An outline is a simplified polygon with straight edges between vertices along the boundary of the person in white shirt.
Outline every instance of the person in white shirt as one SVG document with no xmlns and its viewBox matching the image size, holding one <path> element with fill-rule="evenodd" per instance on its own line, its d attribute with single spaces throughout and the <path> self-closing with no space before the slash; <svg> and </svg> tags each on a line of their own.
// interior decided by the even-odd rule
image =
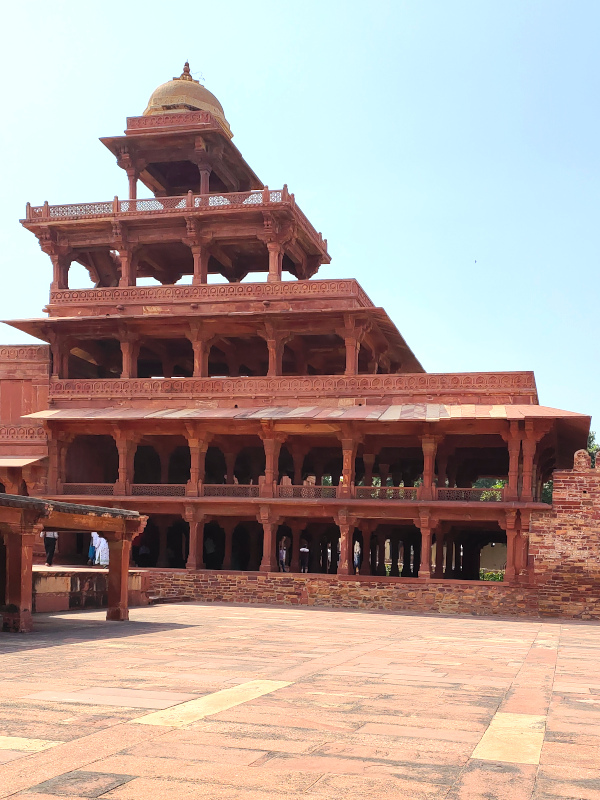
<svg viewBox="0 0 600 800">
<path fill-rule="evenodd" d="M 97 545 L 96 548 L 95 563 L 97 566 L 106 567 L 109 565 L 109 548 L 107 540 L 101 535 L 98 535 Z"/>
<path fill-rule="evenodd" d="M 51 566 L 53 561 L 56 546 L 58 537 L 58 532 L 54 531 L 42 531 L 39 536 L 43 538 L 46 557 L 46 566 Z"/>
</svg>

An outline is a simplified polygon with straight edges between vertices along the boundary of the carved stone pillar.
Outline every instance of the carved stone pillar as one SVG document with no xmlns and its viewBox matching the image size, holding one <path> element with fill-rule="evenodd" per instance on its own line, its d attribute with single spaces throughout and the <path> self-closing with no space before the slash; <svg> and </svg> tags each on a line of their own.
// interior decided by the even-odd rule
<svg viewBox="0 0 600 800">
<path fill-rule="evenodd" d="M 209 186 L 211 170 L 207 168 L 202 168 L 199 170 L 200 176 L 200 185 L 199 187 L 201 195 L 209 194 Z"/>
<path fill-rule="evenodd" d="M 384 576 L 386 575 L 385 560 L 385 551 L 386 535 L 382 532 L 377 532 L 377 575 Z"/>
<path fill-rule="evenodd" d="M 505 489 L 505 499 L 508 501 L 513 501 L 518 499 L 519 462 L 521 447 L 521 436 L 517 421 L 511 421 L 508 434 L 504 436 L 508 448 L 509 460 L 508 483 Z"/>
<path fill-rule="evenodd" d="M 293 461 L 294 470 L 293 483 L 295 485 L 302 485 L 303 466 L 305 457 L 307 452 L 306 448 L 296 445 L 291 448 L 291 453 Z"/>
<path fill-rule="evenodd" d="M 422 514 L 420 517 L 421 543 L 421 556 L 418 577 L 427 579 L 431 579 L 431 553 L 432 531 L 432 523 L 429 514 Z"/>
<path fill-rule="evenodd" d="M 436 437 L 429 435 L 424 435 L 421 440 L 424 460 L 423 479 L 423 483 L 421 491 L 421 499 L 433 499 L 433 484 L 435 460 L 437 445 L 437 441 Z"/>
<path fill-rule="evenodd" d="M 358 443 L 357 438 L 341 438 L 342 452 L 342 472 L 340 478 L 338 493 L 338 497 L 350 497 L 352 493 L 352 487 L 355 481 L 355 462 Z"/>
<path fill-rule="evenodd" d="M 224 570 L 232 570 L 233 566 L 232 558 L 233 552 L 233 533 L 238 524 L 237 520 L 226 519 L 221 523 L 221 527 L 223 528 L 225 536 L 224 556 L 222 568 Z"/>
<path fill-rule="evenodd" d="M 195 244 L 190 247 L 193 257 L 193 276 L 192 281 L 193 285 L 207 284 L 208 274 L 208 265 L 210 254 L 208 247 L 205 245 Z"/>
<path fill-rule="evenodd" d="M 363 457 L 364 471 L 364 486 L 372 486 L 373 473 L 373 469 L 376 456 L 374 453 L 364 453 L 362 459 Z"/>
<path fill-rule="evenodd" d="M 268 351 L 268 377 L 274 377 L 282 375 L 282 363 L 284 344 L 281 338 L 274 336 L 268 337 L 266 340 Z"/>
<path fill-rule="evenodd" d="M 381 484 L 381 488 L 387 485 L 387 481 L 389 476 L 390 465 L 385 463 L 380 463 L 378 469 Z"/>
<path fill-rule="evenodd" d="M 265 479 L 262 485 L 262 495 L 268 497 L 272 497 L 274 493 L 274 485 L 277 479 L 279 472 L 278 466 L 280 449 L 283 439 L 268 431 L 262 434 L 262 438 L 265 454 Z"/>
<path fill-rule="evenodd" d="M 226 466 L 226 470 L 225 483 L 232 486 L 235 482 L 235 475 L 234 473 L 237 456 L 237 452 L 233 451 L 224 451 L 224 455 Z"/>
<path fill-rule="evenodd" d="M 514 581 L 516 576 L 515 561 L 515 556 L 517 513 L 515 509 L 505 510 L 505 521 L 504 525 L 506 533 L 507 545 L 507 559 L 505 573 L 505 582 Z"/>
<path fill-rule="evenodd" d="M 17 618 L 11 613 L 13 628 L 16 632 L 30 632 L 32 628 L 32 568 L 34 544 L 44 526 L 40 524 L 8 526 L 5 530 L 6 560 L 6 588 L 5 593 L 7 606 L 15 606 Z"/>
<path fill-rule="evenodd" d="M 133 255 L 132 251 L 126 248 L 122 248 L 119 253 L 121 268 L 121 274 L 119 282 L 119 287 L 130 287 L 136 285 L 133 263 Z"/>
<path fill-rule="evenodd" d="M 137 199 L 137 184 L 138 176 L 137 171 L 133 168 L 128 168 L 127 171 L 128 182 L 129 192 L 129 199 L 133 200 Z"/>
<path fill-rule="evenodd" d="M 354 376 L 358 374 L 358 360 L 360 348 L 360 341 L 357 334 L 344 336 L 346 356 L 345 376 Z"/>
<path fill-rule="evenodd" d="M 122 621 L 129 619 L 128 606 L 128 585 L 129 567 L 131 555 L 131 541 L 125 538 L 121 539 L 115 539 L 111 535 L 108 539 L 109 555 L 109 564 L 107 580 L 108 588 L 108 597 L 107 620 Z"/>
<path fill-rule="evenodd" d="M 397 534 L 393 534 L 390 538 L 390 547 L 391 563 L 390 576 L 399 577 L 399 569 L 398 565 L 399 555 L 399 539 Z"/>
<path fill-rule="evenodd" d="M 120 343 L 122 358 L 122 366 L 121 377 L 125 379 L 137 378 L 137 362 L 140 346 L 136 337 L 126 335 L 121 338 Z"/>
<path fill-rule="evenodd" d="M 282 275 L 283 249 L 279 243 L 275 242 L 268 242 L 267 246 L 269 257 L 269 271 L 267 281 L 270 282 L 277 282 L 281 281 Z"/>
<path fill-rule="evenodd" d="M 189 524 L 189 547 L 186 568 L 190 570 L 199 570 L 205 568 L 203 556 L 204 542 L 204 532 L 205 516 L 199 512 L 192 506 L 186 506 L 184 512 L 184 517 Z"/>
<path fill-rule="evenodd" d="M 340 533 L 340 555 L 339 562 L 337 566 L 337 573 L 341 575 L 350 575 L 354 573 L 353 560 L 353 550 L 352 543 L 354 528 L 355 527 L 353 518 L 348 515 L 346 511 L 342 510 L 337 514 L 337 522 Z M 335 540 L 332 543 L 332 562 L 334 559 L 334 549 L 337 551 Z"/>
<path fill-rule="evenodd" d="M 268 507 L 261 507 L 257 518 L 263 527 L 263 554 L 260 569 L 261 572 L 272 572 L 277 570 L 277 560 L 275 551 L 276 547 L 276 541 L 277 523 L 270 515 Z"/>
<path fill-rule="evenodd" d="M 199 496 L 201 484 L 203 483 L 205 474 L 205 464 L 206 454 L 208 447 L 208 440 L 189 437 L 188 442 L 190 453 L 190 479 L 186 488 L 186 495 L 191 496 Z"/>
<path fill-rule="evenodd" d="M 534 430 L 531 423 L 527 422 L 526 425 L 525 437 L 522 441 L 523 459 L 522 487 L 521 494 L 521 500 L 527 502 L 533 500 L 533 466 L 537 443 Z"/>
</svg>

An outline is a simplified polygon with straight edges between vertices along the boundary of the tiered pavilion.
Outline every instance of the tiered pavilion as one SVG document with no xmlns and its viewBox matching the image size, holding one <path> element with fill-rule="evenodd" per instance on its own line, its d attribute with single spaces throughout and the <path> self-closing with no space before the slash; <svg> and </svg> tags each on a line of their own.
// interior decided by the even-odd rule
<svg viewBox="0 0 600 800">
<path fill-rule="evenodd" d="M 427 374 L 385 311 L 373 304 L 355 280 L 326 280 L 316 274 L 330 262 L 326 241 L 304 215 L 287 187 L 273 189 L 263 184 L 233 144 L 231 130 L 219 101 L 191 76 L 187 63 L 182 74 L 156 89 L 142 116 L 128 118 L 124 135 L 102 139 L 128 177 L 128 198 L 70 205 L 28 205 L 23 225 L 37 237 L 53 268 L 47 316 L 8 323 L 48 344 L 0 348 L 0 477 L 7 492 L 135 510 L 149 517 L 144 538 L 147 567 L 276 571 L 279 541 L 285 538 L 289 571 L 299 571 L 301 543 L 309 546 L 309 571 L 365 576 L 386 574 L 397 577 L 478 579 L 481 549 L 491 543 L 507 544 L 505 581 L 529 581 L 528 531 L 531 513 L 545 509 L 541 488 L 555 469 L 572 468 L 574 451 L 586 446 L 590 417 L 540 406 L 532 372 Z M 87 269 L 94 288 L 70 289 L 70 270 L 75 263 Z M 59 549 L 63 559 L 83 552 L 81 538 L 73 537 Z M 476 488 L 480 478 L 495 478 L 503 488 Z M 147 191 L 138 199 L 140 182 Z"/>
</svg>

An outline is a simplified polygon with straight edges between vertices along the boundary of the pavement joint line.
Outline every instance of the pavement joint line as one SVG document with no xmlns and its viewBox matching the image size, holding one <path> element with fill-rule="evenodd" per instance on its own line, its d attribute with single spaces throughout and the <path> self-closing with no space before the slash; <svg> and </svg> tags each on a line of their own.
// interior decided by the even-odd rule
<svg viewBox="0 0 600 800">
<path fill-rule="evenodd" d="M 128 724 L 139 724 L 174 727 L 183 727 L 204 718 L 224 711 L 291 685 L 291 681 L 254 680 L 233 687 L 208 694 L 194 700 L 187 701 L 163 710 L 129 720 Z"/>
</svg>

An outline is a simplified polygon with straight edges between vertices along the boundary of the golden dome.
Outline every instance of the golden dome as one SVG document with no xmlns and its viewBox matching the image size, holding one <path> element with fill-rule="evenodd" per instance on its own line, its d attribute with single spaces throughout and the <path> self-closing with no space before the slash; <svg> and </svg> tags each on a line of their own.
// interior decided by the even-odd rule
<svg viewBox="0 0 600 800">
<path fill-rule="evenodd" d="M 171 80 L 161 85 L 152 93 L 147 107 L 143 113 L 144 116 L 194 110 L 204 110 L 209 112 L 221 123 L 228 133 L 230 133 L 230 127 L 224 115 L 223 108 L 215 96 L 196 80 L 192 79 L 188 61 L 184 66 L 183 72 L 179 78 L 175 77 Z"/>
</svg>

